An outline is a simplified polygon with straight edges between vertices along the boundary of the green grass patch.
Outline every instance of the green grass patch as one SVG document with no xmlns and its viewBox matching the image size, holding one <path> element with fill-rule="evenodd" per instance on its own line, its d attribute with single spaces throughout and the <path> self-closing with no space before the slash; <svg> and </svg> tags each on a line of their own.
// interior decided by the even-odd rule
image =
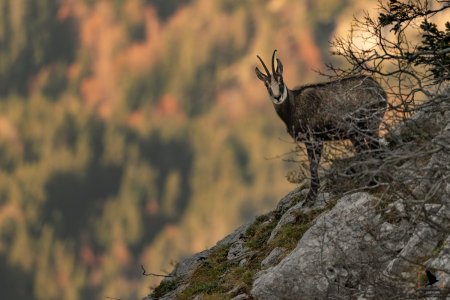
<svg viewBox="0 0 450 300">
<path fill-rule="evenodd" d="M 295 248 L 298 242 L 303 235 L 310 227 L 310 223 L 302 223 L 298 224 L 288 224 L 281 228 L 277 235 L 271 244 L 272 248 L 278 247 L 282 247 L 291 250 Z"/>
<path fill-rule="evenodd" d="M 177 287 L 177 282 L 174 280 L 164 280 L 154 289 L 150 296 L 151 297 L 155 298 L 159 298 L 176 289 Z"/>
<path fill-rule="evenodd" d="M 276 247 L 283 247 L 289 251 L 295 248 L 301 238 L 306 231 L 311 227 L 312 223 L 322 212 L 330 210 L 334 205 L 335 203 L 330 202 L 323 208 L 314 210 L 307 213 L 306 214 L 301 212 L 297 213 L 295 217 L 295 223 L 287 224 L 281 228 L 277 235 L 270 245 L 272 249 Z"/>
<path fill-rule="evenodd" d="M 271 232 L 278 222 L 274 213 L 258 217 L 255 221 L 247 230 L 245 234 L 248 239 L 245 245 L 252 251 L 258 251 L 256 256 L 251 257 L 248 265 L 244 266 L 239 266 L 239 262 L 227 261 L 227 255 L 229 250 L 229 246 L 221 247 L 213 251 L 205 262 L 196 269 L 189 281 L 189 286 L 183 291 L 177 295 L 177 299 L 191 299 L 198 295 L 202 294 L 204 299 L 229 299 L 235 296 L 227 293 L 234 288 L 239 286 L 239 293 L 245 292 L 249 294 L 252 284 L 254 275 L 260 268 L 260 261 L 265 257 L 260 257 L 268 254 L 267 246 L 263 247 L 270 236 Z"/>
<path fill-rule="evenodd" d="M 222 293 L 226 292 L 226 289 L 223 284 L 223 275 L 227 273 L 231 265 L 227 260 L 227 254 L 230 246 L 216 248 L 210 255 L 194 272 L 190 278 L 189 285 L 184 291 L 177 295 L 177 299 L 191 299 L 200 294 L 210 295 Z"/>
<path fill-rule="evenodd" d="M 245 233 L 245 245 L 249 250 L 249 256 L 246 257 L 247 263 L 241 266 L 238 261 L 228 261 L 227 256 L 230 246 L 223 246 L 213 250 L 209 257 L 194 271 L 189 281 L 189 286 L 183 291 L 177 295 L 177 299 L 193 299 L 197 295 L 202 295 L 203 299 L 207 300 L 224 299 L 230 299 L 241 293 L 250 293 L 254 277 L 257 272 L 261 270 L 261 263 L 275 247 L 282 247 L 287 249 L 286 253 L 295 248 L 302 235 L 308 230 L 317 216 L 324 211 L 328 210 L 336 203 L 331 203 L 324 208 L 312 211 L 306 214 L 299 213 L 296 217 L 295 223 L 283 226 L 274 240 L 269 244 L 267 242 L 272 232 L 282 215 L 280 211 L 275 211 L 257 218 L 253 224 L 249 227 Z M 237 288 L 235 293 L 230 294 L 230 291 Z"/>
<path fill-rule="evenodd" d="M 267 219 L 266 221 L 260 222 L 253 224 L 247 231 L 245 236 L 250 237 L 244 245 L 253 250 L 257 250 L 259 251 L 269 238 L 272 230 L 276 227 L 278 220 L 274 218 L 272 219 Z"/>
<path fill-rule="evenodd" d="M 317 209 L 305 214 L 300 212 L 296 216 L 295 222 L 291 224 L 287 224 L 281 228 L 273 241 L 268 244 L 267 241 L 278 222 L 281 216 L 277 216 L 277 211 L 273 213 L 272 218 L 268 217 L 260 222 L 251 227 L 247 233 L 248 239 L 246 243 L 246 246 L 257 251 L 251 259 L 247 268 L 248 271 L 249 285 L 251 285 L 253 276 L 261 269 L 261 263 L 270 253 L 274 248 L 279 247 L 285 248 L 287 253 L 294 249 L 303 235 L 311 226 L 316 217 L 323 212 L 329 210 L 334 206 L 335 202 L 331 202 L 321 209 Z"/>
</svg>

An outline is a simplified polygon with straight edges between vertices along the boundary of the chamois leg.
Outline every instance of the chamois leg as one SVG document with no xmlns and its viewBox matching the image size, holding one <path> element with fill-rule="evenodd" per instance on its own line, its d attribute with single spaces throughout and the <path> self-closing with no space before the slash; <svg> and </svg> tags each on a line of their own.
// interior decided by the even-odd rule
<svg viewBox="0 0 450 300">
<path fill-rule="evenodd" d="M 374 157 L 381 158 L 383 150 L 380 144 L 379 129 L 380 125 L 382 122 L 384 115 L 384 111 L 385 110 L 381 111 L 378 109 L 374 109 L 376 110 L 372 111 L 371 117 L 368 122 L 367 125 L 368 130 L 366 139 L 369 149 L 374 156 Z"/>
<path fill-rule="evenodd" d="M 350 164 L 347 169 L 345 173 L 348 175 L 352 175 L 357 174 L 361 172 L 362 164 L 366 160 L 368 155 L 370 151 L 368 143 L 365 142 L 368 137 L 361 127 L 357 132 L 350 136 L 350 140 L 352 143 L 356 151 L 355 159 L 354 163 Z"/>
<path fill-rule="evenodd" d="M 366 186 L 371 187 L 376 186 L 381 179 L 376 175 L 372 176 L 373 172 L 367 172 L 367 169 L 371 169 L 374 170 L 378 169 L 381 164 L 381 151 L 380 144 L 378 138 L 378 130 L 367 130 L 360 135 L 353 137 L 351 140 L 356 149 L 358 153 L 357 160 L 350 168 L 350 171 L 356 175 L 356 179 L 357 177 L 363 178 L 366 182 Z"/>
<path fill-rule="evenodd" d="M 304 142 L 307 150 L 308 158 L 310 166 L 310 172 L 311 178 L 310 189 L 306 201 L 307 203 L 313 201 L 317 198 L 318 190 L 320 186 L 320 182 L 318 173 L 318 169 L 321 157 L 323 147 L 323 143 L 320 141 L 316 141 L 312 142 Z"/>
<path fill-rule="evenodd" d="M 356 150 L 357 154 L 359 154 L 363 153 L 368 150 L 368 149 L 367 145 L 363 136 L 357 135 L 356 134 L 350 138 L 351 141 Z"/>
</svg>

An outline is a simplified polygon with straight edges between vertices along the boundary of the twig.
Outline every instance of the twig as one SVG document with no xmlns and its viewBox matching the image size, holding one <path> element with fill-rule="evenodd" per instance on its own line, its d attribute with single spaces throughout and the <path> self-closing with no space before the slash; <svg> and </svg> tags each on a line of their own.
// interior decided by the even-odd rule
<svg viewBox="0 0 450 300">
<path fill-rule="evenodd" d="M 166 275 L 151 273 L 147 273 L 144 267 L 142 266 L 144 265 L 141 265 L 142 273 L 142 275 L 147 276 L 165 277 L 168 278 L 173 277 L 175 277 L 170 275 Z"/>
</svg>

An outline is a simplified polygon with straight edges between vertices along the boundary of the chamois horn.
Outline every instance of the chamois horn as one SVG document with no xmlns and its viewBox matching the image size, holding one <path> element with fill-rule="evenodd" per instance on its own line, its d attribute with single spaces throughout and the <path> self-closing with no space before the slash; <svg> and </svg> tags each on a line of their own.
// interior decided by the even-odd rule
<svg viewBox="0 0 450 300">
<path fill-rule="evenodd" d="M 270 77 L 270 73 L 267 67 L 259 55 L 257 55 L 258 60 L 259 59 L 263 66 L 266 72 L 266 76 L 269 77 Z"/>
<path fill-rule="evenodd" d="M 277 51 L 276 49 L 275 49 L 272 55 L 272 73 L 275 77 L 275 55 Z"/>
</svg>

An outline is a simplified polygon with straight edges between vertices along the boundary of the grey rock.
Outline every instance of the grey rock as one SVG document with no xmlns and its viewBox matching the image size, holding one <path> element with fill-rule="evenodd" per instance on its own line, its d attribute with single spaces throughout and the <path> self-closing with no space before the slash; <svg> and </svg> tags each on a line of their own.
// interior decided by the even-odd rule
<svg viewBox="0 0 450 300">
<path fill-rule="evenodd" d="M 240 259 L 239 266 L 243 267 L 248 265 L 248 261 L 247 258 L 245 258 L 241 260 Z"/>
<path fill-rule="evenodd" d="M 230 297 L 234 297 L 233 299 L 237 297 L 242 295 L 246 295 L 247 296 L 244 292 L 246 288 L 244 284 L 239 284 L 225 294 L 230 295 Z"/>
<path fill-rule="evenodd" d="M 409 223 L 403 220 L 400 224 L 394 225 L 387 222 L 382 223 L 379 229 L 379 233 L 378 234 L 377 239 L 380 244 L 380 246 L 388 250 L 388 252 L 397 253 L 401 251 L 406 245 L 411 227 Z"/>
<path fill-rule="evenodd" d="M 211 249 L 208 249 L 184 259 L 177 264 L 174 270 L 169 275 L 173 277 L 183 277 L 188 275 L 199 266 L 202 262 L 203 261 L 208 258 L 209 254 L 211 253 Z"/>
<path fill-rule="evenodd" d="M 283 213 L 288 209 L 293 206 L 296 201 L 303 195 L 303 192 L 302 187 L 299 187 L 290 192 L 279 201 L 276 210 L 282 213 Z"/>
<path fill-rule="evenodd" d="M 446 232 L 438 229 L 434 224 L 438 224 L 444 228 L 448 228 L 450 219 L 450 211 L 447 206 L 439 205 L 440 209 L 433 215 L 428 215 L 428 222 L 421 222 L 414 227 L 414 231 L 404 247 L 397 257 L 390 261 L 384 273 L 388 276 L 400 276 L 407 279 L 412 275 L 407 272 L 413 265 L 414 267 L 416 261 L 420 261 L 430 256 L 430 255 L 440 241 L 444 240 Z M 433 204 L 428 207 L 434 211 L 435 207 Z"/>
<path fill-rule="evenodd" d="M 211 252 L 211 249 L 209 249 L 193 255 L 182 260 L 176 265 L 174 270 L 168 275 L 171 277 L 164 278 L 162 282 L 172 281 L 176 278 L 185 278 L 189 277 L 200 264 L 206 259 L 207 259 Z M 176 289 L 170 292 L 163 296 L 158 298 L 160 300 L 168 300 L 175 299 L 177 294 L 184 290 L 188 285 L 179 285 Z M 155 298 L 147 297 L 143 300 L 150 300 Z"/>
<path fill-rule="evenodd" d="M 439 281 L 437 284 L 439 288 L 443 288 L 450 289 L 450 235 L 444 242 L 442 248 L 436 258 L 433 259 L 426 264 L 428 268 L 436 270 L 435 275 Z"/>
<path fill-rule="evenodd" d="M 267 243 L 271 243 L 275 238 L 280 231 L 282 227 L 288 224 L 290 224 L 295 223 L 296 217 L 302 210 L 303 204 L 303 202 L 301 202 L 289 208 L 285 214 L 283 214 L 273 231 L 272 231 Z"/>
<path fill-rule="evenodd" d="M 295 223 L 298 214 L 302 213 L 306 214 L 310 212 L 314 209 L 319 209 L 325 207 L 325 206 L 329 200 L 330 196 L 328 193 L 322 193 L 318 195 L 317 200 L 312 207 L 304 207 L 304 201 L 298 203 L 288 209 L 282 216 L 274 229 L 271 234 L 267 242 L 270 243 L 273 241 L 282 228 L 282 227 L 286 225 Z M 302 193 L 304 192 L 299 192 Z"/>
<path fill-rule="evenodd" d="M 433 146 L 435 152 L 431 157 L 425 169 L 426 171 L 425 175 L 414 191 L 415 194 L 424 197 L 429 193 L 431 188 L 440 190 L 444 192 L 445 200 L 440 202 L 450 204 L 450 194 L 446 192 L 448 183 L 448 167 L 450 164 L 450 155 L 448 155 L 450 148 L 450 109 L 443 114 L 440 115 L 443 129 L 434 137 L 430 146 Z"/>
<path fill-rule="evenodd" d="M 405 205 L 402 200 L 399 200 L 389 204 L 388 205 L 386 212 L 388 214 L 394 214 L 401 218 L 407 218 L 408 216 Z"/>
<path fill-rule="evenodd" d="M 244 300 L 249 299 L 249 296 L 246 294 L 241 294 L 231 299 L 232 300 Z"/>
<path fill-rule="evenodd" d="M 357 193 L 342 198 L 331 211 L 320 216 L 312 227 L 303 235 L 296 248 L 277 265 L 257 274 L 251 293 L 255 299 L 297 299 L 299 294 L 305 299 L 325 299 L 329 292 L 345 294 L 344 285 L 356 285 L 358 276 L 365 271 L 361 268 L 354 267 L 367 258 L 361 250 L 361 242 L 366 232 L 366 228 L 374 218 L 375 212 L 370 208 L 374 198 L 367 193 Z M 334 279 L 330 281 L 330 275 L 334 275 Z M 338 293 L 337 285 L 342 287 Z M 338 277 L 338 282 L 334 281 Z"/>
<path fill-rule="evenodd" d="M 253 224 L 256 218 L 254 218 L 254 219 L 239 227 L 231 233 L 217 243 L 216 246 L 224 246 L 232 244 L 236 242 L 243 237 L 248 228 Z"/>
<path fill-rule="evenodd" d="M 237 241 L 233 243 L 229 249 L 227 256 L 227 260 L 238 260 L 244 257 L 245 257 L 249 250 L 248 248 L 244 246 L 244 241 L 242 240 L 237 240 Z"/>
<path fill-rule="evenodd" d="M 261 267 L 265 268 L 266 267 L 273 265 L 276 261 L 278 261 L 281 256 L 283 255 L 286 250 L 287 249 L 285 249 L 281 247 L 275 247 L 270 253 L 261 263 Z"/>
</svg>

